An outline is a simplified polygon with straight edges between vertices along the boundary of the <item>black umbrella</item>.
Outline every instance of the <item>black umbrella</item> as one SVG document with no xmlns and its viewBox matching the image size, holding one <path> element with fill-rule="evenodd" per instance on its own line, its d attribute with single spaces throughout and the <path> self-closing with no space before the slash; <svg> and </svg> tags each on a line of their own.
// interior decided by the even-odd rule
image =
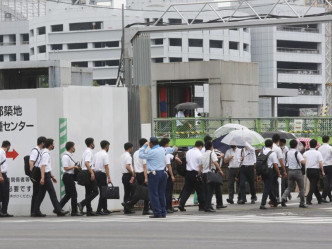
<svg viewBox="0 0 332 249">
<path fill-rule="evenodd" d="M 179 110 L 183 109 L 190 110 L 194 109 L 199 108 L 199 105 L 197 103 L 191 102 L 184 102 L 186 103 L 181 103 L 175 106 L 175 109 Z"/>
<path fill-rule="evenodd" d="M 280 137 L 280 139 L 296 139 L 295 135 L 292 134 L 288 132 L 280 131 L 269 131 L 271 132 L 266 132 L 261 134 L 263 138 L 273 138 L 271 137 L 275 134 L 278 134 Z"/>
</svg>

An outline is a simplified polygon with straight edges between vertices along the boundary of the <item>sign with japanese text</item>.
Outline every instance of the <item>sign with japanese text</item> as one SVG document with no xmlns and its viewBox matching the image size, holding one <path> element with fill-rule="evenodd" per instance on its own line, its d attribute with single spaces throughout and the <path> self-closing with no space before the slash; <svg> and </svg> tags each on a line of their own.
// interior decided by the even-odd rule
<svg viewBox="0 0 332 249">
<path fill-rule="evenodd" d="M 10 194 L 9 211 L 12 212 L 18 209 L 22 209 L 29 210 L 32 193 L 32 184 L 29 178 L 25 175 L 24 168 L 24 156 L 28 155 L 33 147 L 36 146 L 37 134 L 37 103 L 36 99 L 0 99 L 0 144 L 4 140 L 9 140 L 11 144 L 10 150 L 7 154 L 8 170 L 8 177 L 10 181 Z"/>
</svg>

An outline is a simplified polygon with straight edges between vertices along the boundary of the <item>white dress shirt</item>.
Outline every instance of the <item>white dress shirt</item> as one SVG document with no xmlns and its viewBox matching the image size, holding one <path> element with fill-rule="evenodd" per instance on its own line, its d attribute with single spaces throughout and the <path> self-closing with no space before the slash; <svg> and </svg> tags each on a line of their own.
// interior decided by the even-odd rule
<svg viewBox="0 0 332 249">
<path fill-rule="evenodd" d="M 315 169 L 319 169 L 320 168 L 319 165 L 320 162 L 323 162 L 323 157 L 321 153 L 315 149 L 313 148 L 309 149 L 311 150 L 306 151 L 303 155 L 306 161 L 306 165 L 307 169 L 311 168 Z"/>
<path fill-rule="evenodd" d="M 202 173 L 206 173 L 211 172 L 211 171 L 216 169 L 214 162 L 218 162 L 218 159 L 216 154 L 212 152 L 210 151 L 212 150 L 208 150 L 202 154 L 199 160 L 199 164 L 202 165 L 203 169 Z M 211 166 L 211 170 L 210 168 Z"/>
<path fill-rule="evenodd" d="M 278 160 L 277 164 L 278 162 L 278 167 L 282 167 L 281 166 L 279 159 L 284 159 L 283 153 L 281 149 L 278 145 L 274 143 L 272 148 L 272 152 L 273 150 L 276 154 Z"/>
<path fill-rule="evenodd" d="M 7 173 L 8 169 L 8 165 L 6 156 L 6 152 L 1 148 L 0 149 L 0 165 L 2 162 L 1 169 L 1 173 Z"/>
<path fill-rule="evenodd" d="M 246 146 L 248 148 L 243 148 L 241 151 L 241 157 L 243 156 L 244 158 L 242 164 L 243 165 L 250 166 L 255 164 L 256 163 L 256 159 L 255 148 L 251 146 L 251 145 L 247 143 Z"/>
<path fill-rule="evenodd" d="M 295 149 L 290 149 L 285 156 L 285 161 L 287 157 L 287 164 L 286 166 L 290 169 L 300 169 L 302 168 L 301 161 L 305 160 L 304 159 L 302 154 Z M 295 156 L 296 152 L 298 152 L 297 155 L 297 161 Z"/>
<path fill-rule="evenodd" d="M 232 158 L 231 161 L 230 159 L 228 168 L 239 168 L 241 163 L 241 149 L 237 148 L 236 148 L 235 152 L 232 148 L 228 150 L 227 150 L 224 158 L 227 159 L 231 156 L 233 156 L 233 160 Z"/>
<path fill-rule="evenodd" d="M 49 150 L 45 148 L 42 152 L 41 155 L 41 160 L 39 164 L 39 168 L 41 168 L 44 164 L 45 166 L 45 173 L 51 172 L 52 170 L 51 159 L 50 152 Z"/>
<path fill-rule="evenodd" d="M 268 167 L 271 168 L 273 168 L 273 164 L 277 164 L 278 162 L 277 156 L 275 152 L 273 152 L 269 155 L 268 159 L 267 164 L 268 162 Z M 264 148 L 263 150 L 263 154 L 266 155 L 272 150 L 269 148 Z"/>
<path fill-rule="evenodd" d="M 139 158 L 139 151 L 141 150 L 137 150 L 134 154 L 133 157 L 134 165 L 134 169 L 136 173 L 140 173 L 144 172 L 144 168 L 143 166 L 147 164 L 146 160 L 144 159 Z"/>
<path fill-rule="evenodd" d="M 98 152 L 94 155 L 94 171 L 97 172 L 101 172 L 106 173 L 105 168 L 106 165 L 110 165 L 110 162 L 109 157 L 106 151 L 104 150 L 102 150 Z"/>
<path fill-rule="evenodd" d="M 64 169 L 67 167 L 75 166 L 75 162 L 73 158 L 73 154 L 72 154 L 67 151 L 67 152 L 64 153 L 62 157 L 62 162 L 63 172 L 70 174 L 74 174 L 74 169 L 71 169 L 67 171 Z"/>
<path fill-rule="evenodd" d="M 323 145 L 319 147 L 318 151 L 321 152 L 323 159 L 323 166 L 332 166 L 332 148 L 329 144 L 325 143 Z"/>
<path fill-rule="evenodd" d="M 132 171 L 133 170 L 132 163 L 132 158 L 129 152 L 125 152 L 121 155 L 120 160 L 121 170 L 123 174 L 127 173 L 131 173 L 127 170 L 126 166 L 129 165 L 130 165 Z"/>
<path fill-rule="evenodd" d="M 90 164 L 91 169 L 94 169 L 93 160 L 93 152 L 91 148 L 87 148 L 84 152 L 82 156 L 82 170 L 87 170 L 87 168 L 85 164 L 85 162 L 89 162 Z"/>
<path fill-rule="evenodd" d="M 31 150 L 29 161 L 34 161 L 34 166 L 38 166 L 40 162 L 41 158 L 41 151 L 39 147 L 37 145 L 33 150 L 32 148 L 32 152 Z"/>
<path fill-rule="evenodd" d="M 199 169 L 199 160 L 202 154 L 200 150 L 197 148 L 195 147 L 191 149 L 186 153 L 186 159 L 187 163 L 186 167 L 187 171 L 198 171 Z"/>
<path fill-rule="evenodd" d="M 290 151 L 290 149 L 286 146 L 282 147 L 280 147 L 281 150 L 283 154 L 284 159 L 285 158 L 286 152 Z"/>
<path fill-rule="evenodd" d="M 169 164 L 170 166 L 173 159 L 174 159 L 174 155 L 172 154 L 167 154 L 165 158 L 166 167 L 166 171 L 168 171 L 167 165 L 168 166 Z"/>
</svg>

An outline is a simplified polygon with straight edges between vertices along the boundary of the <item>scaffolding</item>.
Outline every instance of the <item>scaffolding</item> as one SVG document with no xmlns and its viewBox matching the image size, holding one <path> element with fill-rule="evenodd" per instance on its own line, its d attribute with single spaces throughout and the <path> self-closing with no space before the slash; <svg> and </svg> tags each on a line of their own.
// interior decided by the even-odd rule
<svg viewBox="0 0 332 249">
<path fill-rule="evenodd" d="M 46 0 L 0 0 L 0 22 L 9 21 L 16 21 L 29 20 L 35 17 L 44 16 L 46 13 Z"/>
</svg>

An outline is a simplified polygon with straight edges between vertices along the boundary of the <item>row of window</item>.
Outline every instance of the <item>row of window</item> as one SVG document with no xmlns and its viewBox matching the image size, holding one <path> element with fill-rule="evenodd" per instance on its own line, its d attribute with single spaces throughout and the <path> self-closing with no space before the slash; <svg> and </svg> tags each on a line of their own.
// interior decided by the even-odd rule
<svg viewBox="0 0 332 249">
<path fill-rule="evenodd" d="M 120 47 L 120 42 L 118 41 L 111 41 L 107 42 L 97 42 L 93 43 L 93 48 L 116 48 Z M 88 43 L 70 43 L 72 44 L 67 44 L 67 46 L 69 50 L 82 49 L 87 49 L 88 47 Z M 52 44 L 51 46 L 51 50 L 63 50 L 63 44 Z"/>
<path fill-rule="evenodd" d="M 16 45 L 17 43 L 16 38 L 16 34 L 10 34 L 6 35 L 0 35 L 0 46 L 3 45 Z M 29 34 L 20 34 L 20 44 L 29 44 Z"/>
<path fill-rule="evenodd" d="M 103 61 L 93 61 L 93 67 L 110 67 L 119 66 L 120 62 L 119 60 L 105 60 Z M 72 67 L 88 67 L 88 62 L 86 61 L 83 61 L 79 62 L 72 62 Z"/>
<path fill-rule="evenodd" d="M 21 53 L 20 56 L 20 60 L 23 61 L 29 61 L 30 57 L 29 53 Z M 16 54 L 8 54 L 8 57 L 9 61 L 17 61 L 17 57 Z M 4 58 L 5 56 L 4 54 L 0 54 L 0 62 L 4 62 Z"/>
</svg>

